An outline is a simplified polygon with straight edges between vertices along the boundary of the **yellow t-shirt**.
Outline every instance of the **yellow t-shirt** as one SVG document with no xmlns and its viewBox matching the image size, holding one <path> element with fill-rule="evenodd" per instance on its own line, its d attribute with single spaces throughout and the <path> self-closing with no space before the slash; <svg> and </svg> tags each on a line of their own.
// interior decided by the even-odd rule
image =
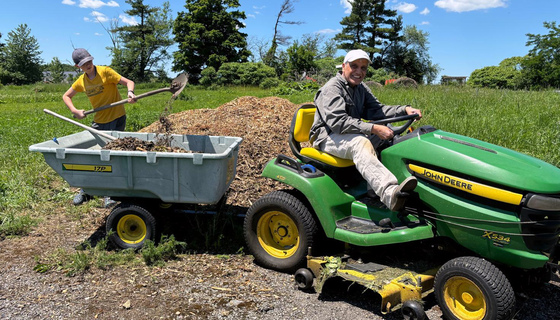
<svg viewBox="0 0 560 320">
<path fill-rule="evenodd" d="M 84 72 L 72 85 L 73 89 L 78 92 L 85 92 L 89 99 L 93 109 L 119 101 L 122 99 L 117 87 L 117 85 L 121 78 L 119 74 L 109 67 L 105 66 L 96 66 L 96 74 L 95 78 L 90 80 Z M 101 124 L 110 122 L 126 114 L 125 111 L 124 105 L 120 105 L 114 107 L 108 108 L 95 113 L 93 121 Z"/>
</svg>

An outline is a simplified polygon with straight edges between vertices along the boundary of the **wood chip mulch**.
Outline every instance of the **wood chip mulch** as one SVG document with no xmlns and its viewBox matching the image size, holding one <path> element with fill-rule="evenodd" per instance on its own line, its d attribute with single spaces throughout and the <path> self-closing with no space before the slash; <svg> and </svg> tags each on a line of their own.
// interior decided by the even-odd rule
<svg viewBox="0 0 560 320">
<path fill-rule="evenodd" d="M 237 175 L 231 186 L 228 194 L 227 203 L 234 206 L 249 207 L 252 203 L 265 194 L 286 187 L 271 179 L 261 177 L 261 173 L 267 162 L 279 154 L 292 155 L 288 143 L 290 123 L 295 112 L 299 106 L 285 99 L 274 97 L 259 98 L 247 96 L 238 98 L 214 109 L 203 109 L 189 110 L 168 115 L 168 119 L 173 125 L 170 133 L 175 134 L 230 136 L 242 137 L 243 141 L 240 146 L 237 165 Z M 140 130 L 140 132 L 158 132 L 159 121 Z"/>
</svg>

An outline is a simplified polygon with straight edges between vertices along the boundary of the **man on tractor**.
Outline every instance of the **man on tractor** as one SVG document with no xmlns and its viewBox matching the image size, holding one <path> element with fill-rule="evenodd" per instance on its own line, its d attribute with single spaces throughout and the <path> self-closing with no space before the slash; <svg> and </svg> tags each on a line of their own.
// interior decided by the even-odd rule
<svg viewBox="0 0 560 320">
<path fill-rule="evenodd" d="M 344 58 L 341 71 L 317 91 L 314 101 L 317 108 L 310 134 L 310 141 L 315 148 L 343 159 L 352 159 L 358 171 L 368 183 L 371 189 L 390 210 L 398 211 L 403 208 L 406 198 L 402 196 L 402 192 L 408 192 L 415 189 L 417 182 L 414 176 L 409 177 L 399 184 L 397 179 L 378 159 L 374 145 L 378 145 L 378 141 L 392 139 L 394 134 L 388 126 L 369 123 L 362 120 L 375 120 L 404 115 L 417 114 L 421 119 L 421 111 L 408 105 L 389 106 L 381 104 L 368 87 L 362 83 L 366 75 L 367 69 L 371 61 L 367 53 L 362 50 L 350 50 Z"/>
</svg>

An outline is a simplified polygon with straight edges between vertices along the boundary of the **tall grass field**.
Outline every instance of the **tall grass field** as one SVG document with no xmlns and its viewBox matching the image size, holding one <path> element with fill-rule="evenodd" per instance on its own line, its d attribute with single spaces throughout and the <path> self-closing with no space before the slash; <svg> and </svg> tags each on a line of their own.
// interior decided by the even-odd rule
<svg viewBox="0 0 560 320">
<path fill-rule="evenodd" d="M 89 205 L 75 207 L 70 204 L 75 191 L 46 164 L 41 154 L 27 151 L 30 145 L 81 131 L 81 128 L 44 113 L 43 109 L 49 109 L 67 117 L 72 117 L 61 98 L 69 85 L 46 84 L 15 87 L 11 86 L 0 87 L 0 238 L 27 233 L 33 225 L 63 207 L 66 213 L 75 216 L 78 221 Z M 384 88 L 375 90 L 375 94 L 383 104 L 409 104 L 422 110 L 424 117 L 418 125 L 430 125 L 443 130 L 468 136 L 506 147 L 560 166 L 560 116 L 557 112 L 560 107 L 560 94 L 554 91 L 541 91 L 535 92 L 494 90 L 452 86 L 422 86 L 416 89 L 408 88 Z M 275 95 L 273 90 L 243 87 L 227 88 L 212 90 L 188 86 L 173 104 L 171 112 L 179 112 L 190 109 L 203 108 L 215 108 L 238 97 L 245 96 L 267 97 Z M 171 94 L 163 93 L 140 100 L 134 104 L 127 105 L 127 131 L 136 131 L 156 121 L 167 105 Z M 297 94 L 281 97 L 298 104 L 314 100 L 314 92 L 302 92 Z M 169 84 L 138 84 L 136 90 L 137 94 L 169 86 Z M 84 94 L 74 96 L 74 104 L 79 108 L 90 109 L 89 102 Z M 89 126 L 93 115 L 80 122 Z M 120 94 L 125 97 L 125 87 Z"/>
</svg>

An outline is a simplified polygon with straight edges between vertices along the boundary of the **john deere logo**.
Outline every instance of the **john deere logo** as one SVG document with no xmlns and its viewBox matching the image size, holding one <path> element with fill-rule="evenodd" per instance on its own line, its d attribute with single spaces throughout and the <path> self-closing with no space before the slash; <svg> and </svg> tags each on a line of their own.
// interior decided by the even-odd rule
<svg viewBox="0 0 560 320">
<path fill-rule="evenodd" d="M 519 205 L 522 199 L 522 194 L 520 194 L 475 182 L 454 176 L 418 166 L 410 163 L 407 167 L 419 177 L 447 186 L 457 189 L 479 196 L 498 201 L 510 204 Z"/>
<path fill-rule="evenodd" d="M 443 184 L 452 186 L 457 188 L 466 190 L 471 191 L 473 190 L 473 184 L 464 180 L 459 179 L 454 177 L 425 169 L 423 169 L 422 175 L 427 178 L 441 183 Z"/>
</svg>

